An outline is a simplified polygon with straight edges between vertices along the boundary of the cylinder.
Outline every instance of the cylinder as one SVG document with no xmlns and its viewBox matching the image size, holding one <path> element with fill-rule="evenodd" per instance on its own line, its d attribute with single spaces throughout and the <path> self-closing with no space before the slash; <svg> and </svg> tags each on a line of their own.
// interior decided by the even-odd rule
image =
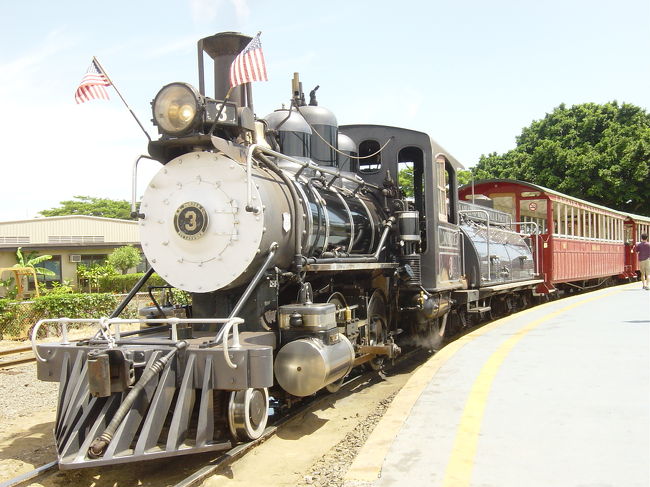
<svg viewBox="0 0 650 487">
<path fill-rule="evenodd" d="M 293 341 L 282 347 L 275 360 L 274 369 L 277 381 L 281 387 L 292 395 L 301 397 L 311 395 L 327 385 L 332 383 L 348 374 L 352 367 L 354 359 L 354 349 L 349 340 L 343 334 L 338 334 L 338 342 L 327 346 L 318 338 L 305 338 Z"/>
</svg>

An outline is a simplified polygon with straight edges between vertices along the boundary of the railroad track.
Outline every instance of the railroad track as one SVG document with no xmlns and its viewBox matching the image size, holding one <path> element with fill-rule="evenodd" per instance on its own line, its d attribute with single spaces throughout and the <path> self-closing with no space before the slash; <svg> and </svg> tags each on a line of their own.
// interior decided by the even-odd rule
<svg viewBox="0 0 650 487">
<path fill-rule="evenodd" d="M 375 371 L 367 371 L 350 378 L 343 383 L 338 391 L 333 394 L 323 391 L 274 421 L 264 432 L 260 438 L 254 441 L 238 445 L 201 465 L 197 465 L 191 473 L 180 480 L 178 474 L 170 474 L 170 479 L 176 478 L 174 487 L 195 487 L 201 485 L 205 480 L 226 468 L 261 444 L 273 437 L 279 429 L 312 409 L 320 407 L 332 400 L 332 396 L 343 395 L 360 386 L 371 386 L 383 380 L 381 374 Z M 43 485 L 50 485 L 48 478 L 59 462 L 53 461 L 36 469 L 1 483 L 0 487 L 17 487 L 26 485 L 39 479 L 43 479 Z M 408 367 L 421 362 L 424 358 L 422 349 L 404 353 L 388 370 L 389 374 L 398 373 Z M 173 470 L 178 468 L 170 463 L 169 467 Z"/>
<path fill-rule="evenodd" d="M 36 360 L 32 350 L 31 346 L 25 346 L 10 349 L 0 350 L 0 368 L 5 368 L 23 364 L 33 362 Z"/>
<path fill-rule="evenodd" d="M 229 465 L 257 446 L 274 436 L 278 429 L 311 409 L 316 408 L 330 400 L 332 394 L 322 391 L 317 396 L 294 409 L 288 414 L 275 421 L 273 425 L 267 428 L 259 439 L 236 446 L 216 459 L 209 465 L 204 466 L 174 485 L 173 487 L 195 487 L 200 485 L 208 478 Z M 333 394 L 344 393 L 363 383 L 370 385 L 382 381 L 382 373 L 375 371 L 367 371 L 349 379 L 342 383 L 339 390 Z M 389 370 L 390 374 L 397 373 L 413 364 L 414 360 L 420 362 L 425 359 L 426 352 L 420 348 L 403 354 Z"/>
</svg>

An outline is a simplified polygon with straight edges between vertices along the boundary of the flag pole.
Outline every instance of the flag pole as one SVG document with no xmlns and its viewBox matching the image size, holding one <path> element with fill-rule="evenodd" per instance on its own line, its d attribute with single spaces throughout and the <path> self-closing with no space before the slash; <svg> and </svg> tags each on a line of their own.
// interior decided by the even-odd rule
<svg viewBox="0 0 650 487">
<path fill-rule="evenodd" d="M 144 133 L 150 143 L 152 139 L 142 124 L 128 104 L 116 86 L 111 80 L 106 72 L 99 62 L 96 57 L 93 56 L 93 61 L 115 90 L 120 98 L 135 120 Z"/>
</svg>

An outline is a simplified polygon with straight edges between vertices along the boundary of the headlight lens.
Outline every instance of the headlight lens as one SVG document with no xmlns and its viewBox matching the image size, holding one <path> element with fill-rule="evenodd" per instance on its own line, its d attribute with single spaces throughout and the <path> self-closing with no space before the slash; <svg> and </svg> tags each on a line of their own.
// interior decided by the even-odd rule
<svg viewBox="0 0 650 487">
<path fill-rule="evenodd" d="M 153 104 L 153 111 L 154 121 L 161 131 L 167 134 L 174 135 L 180 134 L 184 132 L 194 124 L 199 107 L 198 96 L 195 90 L 189 85 L 182 83 L 174 83 L 164 87 L 157 95 Z"/>
</svg>

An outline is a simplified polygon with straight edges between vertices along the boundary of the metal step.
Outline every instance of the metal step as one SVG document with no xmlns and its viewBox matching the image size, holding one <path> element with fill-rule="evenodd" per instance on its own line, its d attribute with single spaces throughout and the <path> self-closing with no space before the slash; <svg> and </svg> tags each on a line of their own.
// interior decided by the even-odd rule
<svg viewBox="0 0 650 487">
<path fill-rule="evenodd" d="M 491 310 L 491 307 L 489 306 L 484 306 L 482 307 L 468 308 L 468 313 L 483 313 L 487 312 Z"/>
</svg>

